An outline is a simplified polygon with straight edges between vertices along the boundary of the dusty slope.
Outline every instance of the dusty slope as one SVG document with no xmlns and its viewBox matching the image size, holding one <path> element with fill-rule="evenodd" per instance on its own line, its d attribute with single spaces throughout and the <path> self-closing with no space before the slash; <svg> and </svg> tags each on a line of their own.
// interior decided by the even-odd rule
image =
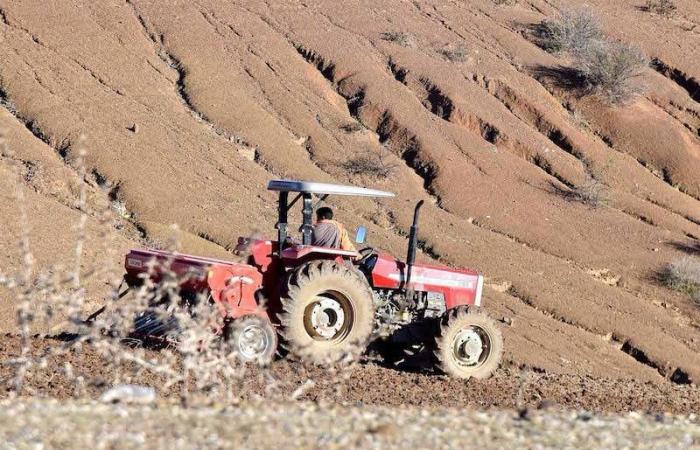
<svg viewBox="0 0 700 450">
<path fill-rule="evenodd" d="M 658 373 L 681 380 L 700 378 L 700 312 L 689 300 L 663 289 L 654 278 L 665 263 L 694 248 L 700 235 L 700 160 L 698 84 L 700 73 L 697 2 L 681 1 L 678 16 L 668 19 L 638 10 L 636 1 L 594 2 L 612 35 L 640 44 L 659 63 L 646 75 L 649 93 L 631 105 L 612 110 L 591 99 L 575 100 L 542 70 L 568 64 L 527 41 L 528 27 L 572 2 L 522 1 L 504 8 L 489 0 L 469 2 L 421 1 L 272 2 L 246 1 L 153 2 L 132 0 L 125 2 L 64 2 L 47 7 L 43 1 L 0 2 L 0 96 L 11 117 L 3 119 L 17 136 L 17 154 L 35 146 L 43 153 L 25 155 L 56 170 L 50 179 L 70 180 L 79 134 L 87 135 L 89 173 L 111 198 L 119 200 L 147 234 L 176 222 L 187 232 L 227 247 L 252 229 L 272 234 L 274 198 L 263 190 L 267 179 L 281 176 L 373 185 L 399 193 L 395 201 L 337 201 L 341 218 L 351 224 L 370 223 L 371 242 L 402 255 L 412 203 L 418 198 L 430 199 L 421 234 L 427 255 L 450 265 L 477 267 L 489 277 L 488 303 L 495 316 L 515 319 L 505 330 L 509 360 L 551 371 L 659 379 Z M 69 213 L 59 209 L 47 216 L 32 214 L 43 262 L 70 250 L 54 248 L 53 234 L 67 235 Z M 341 165 L 353 155 L 369 150 L 383 155 L 398 168 L 384 179 L 348 175 Z M 609 205 L 597 210 L 570 200 L 565 193 L 592 175 L 609 186 Z M 35 189 L 37 210 L 57 196 L 50 188 Z M 451 61 L 438 51 L 446 46 L 465 49 L 464 61 Z M 406 43 L 382 39 L 383 32 L 406 32 Z M 3 237 L 3 249 L 15 248 L 17 230 Z M 3 218 L 11 218 L 17 206 L 3 202 Z M 3 198 L 10 198 L 12 185 L 3 185 Z M 125 238 L 140 239 L 135 230 Z"/>
</svg>

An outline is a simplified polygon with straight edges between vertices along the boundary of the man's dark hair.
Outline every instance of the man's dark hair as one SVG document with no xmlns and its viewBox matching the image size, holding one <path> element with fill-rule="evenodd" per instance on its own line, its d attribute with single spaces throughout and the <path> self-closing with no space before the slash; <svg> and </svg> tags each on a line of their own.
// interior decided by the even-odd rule
<svg viewBox="0 0 700 450">
<path fill-rule="evenodd" d="M 329 207 L 322 207 L 317 209 L 316 213 L 318 221 L 319 220 L 332 220 L 333 218 L 333 212 L 331 208 Z"/>
</svg>

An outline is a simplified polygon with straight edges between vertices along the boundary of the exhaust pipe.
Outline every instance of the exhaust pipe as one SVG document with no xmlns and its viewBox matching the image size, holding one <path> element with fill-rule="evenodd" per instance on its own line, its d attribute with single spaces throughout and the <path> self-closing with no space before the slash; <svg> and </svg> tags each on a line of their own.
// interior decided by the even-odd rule
<svg viewBox="0 0 700 450">
<path fill-rule="evenodd" d="M 416 205 L 414 211 L 413 222 L 410 230 L 408 248 L 406 262 L 406 273 L 404 289 L 406 293 L 406 297 L 408 298 L 412 296 L 412 290 L 409 286 L 411 280 L 412 270 L 415 261 L 417 242 L 417 238 L 418 224 L 420 209 L 424 205 L 424 200 L 420 200 Z"/>
</svg>

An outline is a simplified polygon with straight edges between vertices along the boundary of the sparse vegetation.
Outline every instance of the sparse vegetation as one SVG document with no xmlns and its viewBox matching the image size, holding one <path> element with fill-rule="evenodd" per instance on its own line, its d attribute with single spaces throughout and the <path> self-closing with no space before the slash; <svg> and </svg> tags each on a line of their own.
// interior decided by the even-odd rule
<svg viewBox="0 0 700 450">
<path fill-rule="evenodd" d="M 389 176 L 397 169 L 397 164 L 392 163 L 387 160 L 387 156 L 379 152 L 374 152 L 370 150 L 366 151 L 354 156 L 341 164 L 342 168 L 353 175 L 365 175 L 374 178 L 384 178 Z"/>
<path fill-rule="evenodd" d="M 465 62 L 468 52 L 467 48 L 463 44 L 459 43 L 460 44 L 446 45 L 436 51 L 446 58 L 452 62 Z"/>
<path fill-rule="evenodd" d="M 344 124 L 338 127 L 342 130 L 347 133 L 353 133 L 361 131 L 363 128 L 362 124 L 358 122 L 349 122 L 351 123 Z"/>
<path fill-rule="evenodd" d="M 575 200 L 595 208 L 605 206 L 609 201 L 609 195 L 607 186 L 599 180 L 591 179 L 586 182 L 574 188 L 569 196 Z"/>
<path fill-rule="evenodd" d="M 579 70 L 586 82 L 588 91 L 598 95 L 613 104 L 621 104 L 626 102 L 643 92 L 644 87 L 636 80 L 648 66 L 649 60 L 639 48 L 628 44 L 604 41 L 590 46 L 577 58 Z"/>
<path fill-rule="evenodd" d="M 644 86 L 637 82 L 637 79 L 649 65 L 649 60 L 639 48 L 634 45 L 613 41 L 603 34 L 600 18 L 588 9 L 564 10 L 557 20 L 543 22 L 538 30 L 539 44 L 548 51 L 567 54 L 571 57 L 574 63 L 572 69 L 555 69 L 551 71 L 561 78 L 570 78 L 566 80 L 559 80 L 561 85 L 572 89 L 576 89 L 588 95 L 597 95 L 610 104 L 624 104 L 644 91 Z"/>
<path fill-rule="evenodd" d="M 31 250 L 24 185 L 20 181 L 20 167 L 15 168 L 17 176 L 16 202 L 19 212 L 21 266 L 16 274 L 0 272 L 0 289 L 13 300 L 16 313 L 15 333 L 11 336 L 18 349 L 4 355 L 0 365 L 3 370 L 1 389 L 10 395 L 35 395 L 33 381 L 45 379 L 66 386 L 67 391 L 78 398 L 97 386 L 117 385 L 145 375 L 157 380 L 161 391 L 181 394 L 182 399 L 207 398 L 233 399 L 240 390 L 233 388 L 241 380 L 243 365 L 238 361 L 234 350 L 212 331 L 227 326 L 220 312 L 203 296 L 188 298 L 181 296 L 178 287 L 182 281 L 170 267 L 171 262 L 149 262 L 148 276 L 158 271 L 164 277 L 157 285 L 147 277 L 120 300 L 125 293 L 120 281 L 122 269 L 113 264 L 115 256 L 120 250 L 114 247 L 115 231 L 110 225 L 116 213 L 123 217 L 128 214 L 122 202 L 105 195 L 97 207 L 86 203 L 86 172 L 82 147 L 75 161 L 80 193 L 76 207 L 81 213 L 77 222 L 73 257 L 55 266 L 39 268 Z M 89 264 L 83 258 L 87 244 L 87 221 L 89 216 L 98 218 L 105 228 L 99 241 L 104 246 L 89 252 L 104 256 Z M 134 338 L 137 327 L 153 329 L 154 324 L 166 329 L 157 345 L 162 351 L 149 353 L 148 338 Z M 103 308 L 88 316 L 97 307 L 91 307 L 87 286 L 97 284 L 104 287 L 101 293 Z M 36 350 L 34 341 L 37 333 L 62 336 L 44 349 Z M 78 353 L 95 359 L 96 367 L 78 368 L 70 363 Z"/>
<path fill-rule="evenodd" d="M 685 256 L 670 263 L 666 268 L 663 274 L 663 281 L 669 288 L 689 295 L 694 301 L 700 305 L 700 258 L 689 256 Z"/>
<path fill-rule="evenodd" d="M 594 43 L 605 40 L 600 18 L 588 8 L 563 10 L 556 20 L 543 22 L 540 26 L 537 33 L 542 47 L 553 53 L 566 52 L 575 55 L 584 52 Z"/>
<path fill-rule="evenodd" d="M 114 213 L 120 218 L 127 219 L 131 218 L 131 215 L 126 206 L 121 200 L 116 199 L 111 201 L 111 208 Z"/>
<path fill-rule="evenodd" d="M 396 31 L 387 31 L 380 34 L 381 39 L 387 41 L 395 43 L 404 47 L 408 47 L 413 45 L 413 41 L 414 39 L 412 35 L 404 32 Z"/>
<path fill-rule="evenodd" d="M 510 6 L 514 5 L 518 3 L 518 0 L 493 0 L 493 1 L 496 5 L 503 6 Z"/>
<path fill-rule="evenodd" d="M 647 1 L 644 7 L 644 10 L 655 13 L 661 15 L 668 16 L 675 12 L 677 8 L 673 0 L 647 0 Z"/>
<path fill-rule="evenodd" d="M 572 121 L 579 127 L 587 130 L 591 130 L 591 126 L 584 113 L 569 103 L 567 103 L 566 107 L 570 114 Z"/>
</svg>

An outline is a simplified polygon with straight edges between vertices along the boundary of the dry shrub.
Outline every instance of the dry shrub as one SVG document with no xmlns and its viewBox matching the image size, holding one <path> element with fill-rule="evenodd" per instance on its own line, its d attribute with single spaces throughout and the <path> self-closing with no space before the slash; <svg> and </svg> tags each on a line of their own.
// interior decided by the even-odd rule
<svg viewBox="0 0 700 450">
<path fill-rule="evenodd" d="M 567 52 L 572 54 L 576 54 L 582 52 L 596 42 L 604 40 L 601 21 L 599 17 L 591 10 L 587 8 L 579 8 L 577 9 L 570 9 L 562 11 L 556 19 L 552 21 L 546 21 L 542 23 L 538 31 L 538 37 L 542 46 L 548 51 L 556 53 L 561 52 Z"/>
<path fill-rule="evenodd" d="M 661 15 L 668 16 L 675 12 L 677 8 L 673 0 L 647 0 L 647 1 L 644 7 L 644 10 L 655 13 Z"/>
<path fill-rule="evenodd" d="M 607 205 L 609 201 L 608 197 L 609 193 L 607 186 L 599 180 L 593 179 L 589 179 L 588 181 L 574 188 L 571 192 L 569 196 L 572 199 L 578 201 L 594 208 L 596 208 Z"/>
<path fill-rule="evenodd" d="M 577 58 L 579 72 L 585 81 L 588 92 L 598 95 L 605 100 L 613 104 L 622 104 L 627 102 L 643 92 L 645 87 L 635 80 L 641 76 L 649 64 L 649 60 L 640 49 L 632 45 L 621 43 L 604 41 L 594 44 L 581 51 Z"/>
<path fill-rule="evenodd" d="M 341 164 L 341 167 L 352 175 L 365 175 L 374 178 L 385 178 L 393 174 L 398 165 L 387 161 L 387 156 L 380 152 L 374 152 L 370 150 L 369 150 L 354 156 Z"/>
<path fill-rule="evenodd" d="M 686 294 L 690 296 L 700 305 L 700 259 L 692 256 L 684 256 L 668 265 L 663 275 L 663 280 L 668 287 L 672 289 Z"/>
<path fill-rule="evenodd" d="M 81 213 L 75 228 L 75 243 L 72 261 L 39 270 L 35 265 L 29 239 L 29 224 L 20 167 L 15 167 L 17 178 L 15 203 L 19 211 L 21 267 L 16 273 L 5 273 L 0 270 L 0 288 L 14 303 L 16 314 L 15 335 L 19 343 L 18 352 L 0 356 L 0 367 L 5 372 L 0 385 L 10 395 L 43 395 L 34 380 L 48 379 L 54 384 L 71 386 L 74 397 L 86 395 L 88 387 L 105 383 L 109 386 L 142 379 L 145 373 L 159 381 L 159 391 L 180 393 L 183 399 L 234 400 L 241 397 L 245 368 L 238 360 L 235 352 L 216 332 L 224 327 L 224 319 L 209 296 L 182 296 L 179 287 L 184 280 L 170 269 L 171 260 L 158 264 L 154 260 L 148 265 L 148 276 L 158 269 L 163 278 L 156 286 L 149 276 L 143 277 L 140 285 L 128 291 L 120 284 L 122 269 L 113 263 L 121 257 L 115 245 L 115 212 L 106 195 L 98 209 L 91 209 L 86 202 L 86 175 L 83 149 L 79 151 L 74 163 L 81 188 L 75 207 Z M 104 256 L 104 261 L 97 261 L 93 267 L 83 260 L 84 249 L 88 244 L 86 228 L 88 217 L 98 220 L 102 230 L 95 240 L 102 247 L 93 252 Z M 103 307 L 91 316 L 86 285 L 109 285 Z M 91 372 L 93 367 L 75 367 L 71 365 L 71 355 L 99 356 L 100 371 L 108 374 L 108 380 L 100 379 Z M 46 347 L 37 346 L 38 333 L 51 339 Z M 7 145 L 0 135 L 0 149 L 8 153 Z M 274 392 L 274 380 L 270 377 L 268 388 Z M 171 242 L 168 249 L 173 250 L 177 243 Z"/>
<path fill-rule="evenodd" d="M 645 87 L 636 81 L 649 65 L 649 60 L 637 46 L 613 41 L 603 34 L 600 18 L 588 8 L 564 10 L 556 20 L 542 23 L 538 30 L 538 38 L 542 47 L 551 52 L 564 53 L 570 56 L 574 63 L 572 69 L 554 70 L 560 78 L 569 78 L 558 80 L 560 84 L 589 95 L 597 95 L 610 104 L 624 104 L 643 92 Z"/>
<path fill-rule="evenodd" d="M 392 42 L 404 47 L 408 47 L 413 46 L 414 42 L 414 38 L 411 34 L 399 31 L 387 31 L 380 34 L 381 39 L 390 42 Z"/>
<path fill-rule="evenodd" d="M 351 123 L 344 124 L 339 126 L 340 129 L 348 134 L 357 132 L 362 131 L 364 127 L 363 126 L 360 122 L 349 122 Z"/>
<path fill-rule="evenodd" d="M 462 44 L 456 44 L 452 45 L 447 45 L 437 50 L 438 53 L 446 58 L 452 62 L 464 62 L 468 54 L 467 48 Z"/>
</svg>

